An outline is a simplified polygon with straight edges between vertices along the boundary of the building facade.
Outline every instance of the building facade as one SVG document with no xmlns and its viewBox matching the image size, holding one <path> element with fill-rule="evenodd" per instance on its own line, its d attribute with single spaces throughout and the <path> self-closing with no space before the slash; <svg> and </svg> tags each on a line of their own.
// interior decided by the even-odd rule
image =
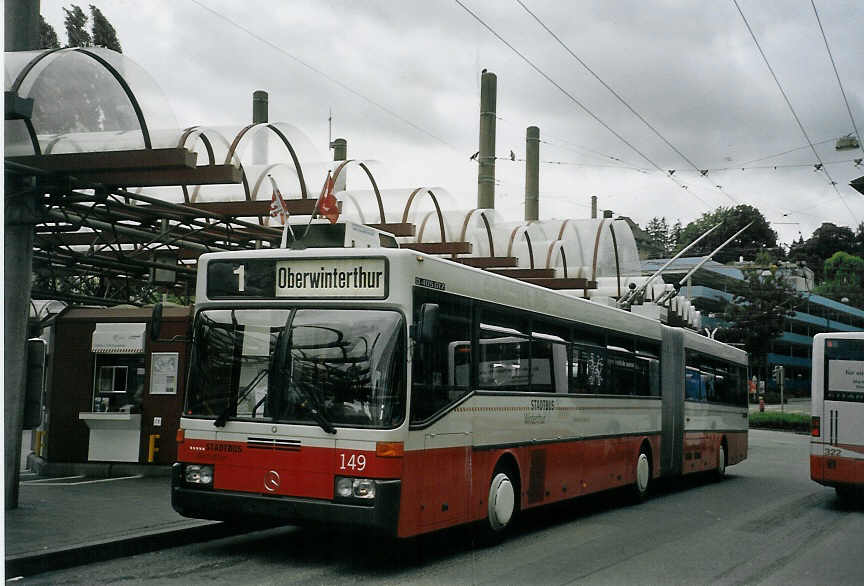
<svg viewBox="0 0 864 586">
<path fill-rule="evenodd" d="M 771 343 L 766 359 L 769 373 L 777 364 L 784 367 L 784 391 L 792 395 L 809 396 L 813 336 L 818 333 L 852 331 L 864 331 L 864 310 L 812 293 L 813 273 L 806 267 L 790 265 L 778 268 L 805 298 L 795 309 L 794 314 L 785 320 L 783 334 Z M 697 309 L 702 312 L 702 324 L 705 334 L 726 326 L 722 314 L 727 303 L 743 290 L 744 270 L 760 268 L 744 263 L 737 265 L 726 265 L 710 260 L 690 278 L 690 283 L 682 287 L 680 293 L 688 297 Z M 691 269 L 701 261 L 703 257 L 684 257 L 676 260 L 662 275 L 666 283 L 676 283 Z M 642 260 L 643 275 L 651 275 L 669 260 L 668 259 Z M 776 390 L 776 384 L 772 379 L 766 382 L 767 391 Z"/>
</svg>

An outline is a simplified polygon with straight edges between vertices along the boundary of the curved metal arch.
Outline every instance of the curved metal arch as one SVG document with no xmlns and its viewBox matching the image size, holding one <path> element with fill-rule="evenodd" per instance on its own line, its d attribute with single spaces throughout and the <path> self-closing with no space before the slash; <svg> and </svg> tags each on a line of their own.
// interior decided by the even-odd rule
<svg viewBox="0 0 864 586">
<path fill-rule="evenodd" d="M 557 240 L 561 240 L 563 237 L 564 232 L 567 225 L 571 220 L 571 218 L 566 218 L 562 223 L 559 232 Z"/>
<path fill-rule="evenodd" d="M 17 94 L 24 80 L 30 72 L 37 64 L 50 55 L 59 52 L 73 50 L 69 48 L 58 48 L 47 50 L 34 57 L 20 72 L 11 86 L 9 91 Z"/>
<path fill-rule="evenodd" d="M 564 278 L 568 278 L 568 271 L 566 255 L 561 239 L 550 242 L 550 244 L 547 253 L 546 268 L 552 268 L 551 263 L 553 251 L 556 245 L 558 245 L 558 250 L 561 254 L 564 271 Z"/>
<path fill-rule="evenodd" d="M 381 194 L 373 175 L 364 162 L 353 159 L 348 159 L 348 160 L 341 162 L 334 171 L 332 179 L 335 184 L 337 178 L 349 163 L 356 163 L 366 174 L 372 186 L 374 191 L 379 212 L 380 223 L 385 225 L 386 221 Z"/>
<path fill-rule="evenodd" d="M 520 228 L 523 230 L 523 234 L 528 246 L 530 268 L 534 269 L 535 267 L 533 247 L 530 237 L 527 230 L 527 225 L 523 224 L 515 227 L 511 233 L 508 245 L 508 249 L 507 256 L 512 256 L 512 250 L 516 235 Z"/>
<path fill-rule="evenodd" d="M 36 65 L 47 57 L 59 52 L 77 52 L 92 58 L 105 68 L 119 84 L 129 100 L 137 117 L 144 142 L 145 149 L 153 149 L 148 127 L 139 103 L 133 91 L 121 74 L 106 60 L 85 48 L 75 47 L 77 48 L 62 48 L 45 51 L 30 61 L 22 70 L 9 90 L 16 94 L 26 78 Z"/>
<path fill-rule="evenodd" d="M 226 155 L 225 164 L 231 164 L 238 146 L 243 137 L 253 128 L 263 126 L 273 131 L 283 143 L 287 149 L 295 166 L 301 190 L 301 199 L 308 199 L 307 190 L 300 163 L 296 153 L 290 142 L 281 130 L 269 123 L 258 123 L 248 125 L 238 132 L 230 146 Z M 250 194 L 247 187 L 246 192 L 248 202 Z M 242 169 L 242 162 L 238 162 Z"/>
<path fill-rule="evenodd" d="M 439 224 L 439 229 L 441 237 L 441 243 L 446 242 L 446 235 L 442 212 L 437 198 L 431 189 L 423 187 L 418 187 L 411 192 L 407 201 L 403 211 L 402 222 L 405 225 L 408 221 L 408 215 L 412 204 L 417 194 L 421 191 L 425 189 L 428 194 L 431 198 L 436 211 Z M 427 216 L 423 223 L 417 237 L 416 241 L 421 242 Z"/>
<path fill-rule="evenodd" d="M 612 237 L 616 268 L 617 283 L 617 287 L 618 297 L 621 298 L 621 279 L 619 259 L 619 253 L 617 244 L 617 240 L 613 226 L 614 220 L 609 224 L 610 233 Z"/>
<path fill-rule="evenodd" d="M 192 134 L 196 134 L 197 138 L 201 139 L 205 146 L 208 156 L 208 165 L 215 165 L 215 154 L 213 150 L 212 144 L 205 132 L 206 128 L 202 126 L 193 126 L 185 129 L 178 142 L 178 148 L 183 148 L 186 146 L 186 142 Z"/>
<path fill-rule="evenodd" d="M 119 72 L 106 60 L 92 52 L 82 48 L 77 48 L 76 51 L 89 56 L 101 64 L 112 74 L 123 89 L 132 104 L 134 110 L 139 121 L 145 145 L 145 149 L 152 149 L 152 145 L 148 127 L 139 103 L 127 82 Z"/>
<path fill-rule="evenodd" d="M 193 134 L 204 143 L 208 156 L 208 164 L 212 165 L 216 165 L 215 155 L 210 138 L 206 133 L 207 128 L 203 126 L 198 125 L 186 128 L 178 141 L 178 148 L 185 148 L 187 141 Z M 186 185 L 181 186 L 184 198 L 184 203 L 188 204 L 196 202 L 198 193 L 201 187 L 200 185 L 196 185 L 191 196 Z M 230 146 L 226 138 L 219 133 L 215 131 L 218 137 L 224 141 L 226 147 Z"/>
<path fill-rule="evenodd" d="M 343 202 L 348 201 L 352 204 L 358 215 L 362 224 L 366 224 L 365 215 L 356 198 L 349 192 L 344 192 Z"/>
<path fill-rule="evenodd" d="M 39 143 L 38 138 L 36 134 L 35 129 L 30 118 L 26 118 L 24 121 L 25 127 L 29 136 L 34 150 L 34 154 L 38 155 L 42 155 L 41 147 Z"/>
<path fill-rule="evenodd" d="M 591 280 L 596 282 L 596 276 L 598 256 L 599 244 L 600 239 L 605 222 L 606 218 L 602 218 L 600 224 L 599 224 L 595 238 L 595 242 L 594 246 L 592 266 L 592 276 Z"/>
<path fill-rule="evenodd" d="M 46 144 L 46 148 L 44 152 L 47 155 L 52 153 L 56 145 L 64 141 L 67 141 L 76 147 L 75 152 L 81 153 L 83 151 L 78 143 L 73 140 L 67 135 L 58 135 L 53 138 Z"/>
<path fill-rule="evenodd" d="M 494 245 L 491 227 L 483 209 L 476 208 L 467 213 L 461 230 L 460 241 L 465 241 L 468 226 L 471 218 L 475 212 L 479 212 L 487 233 L 487 237 L 489 245 L 490 254 L 491 258 L 495 256 L 494 249 Z"/>
</svg>

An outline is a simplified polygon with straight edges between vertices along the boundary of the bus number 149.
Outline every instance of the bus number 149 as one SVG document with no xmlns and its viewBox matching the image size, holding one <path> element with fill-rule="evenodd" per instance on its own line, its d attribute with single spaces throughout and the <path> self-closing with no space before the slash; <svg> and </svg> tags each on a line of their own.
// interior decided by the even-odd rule
<svg viewBox="0 0 864 586">
<path fill-rule="evenodd" d="M 366 466 L 366 456 L 362 454 L 357 455 L 353 454 L 347 455 L 343 453 L 340 456 L 340 470 L 350 469 L 354 471 L 363 471 Z M 348 457 L 346 462 L 346 456 Z"/>
</svg>

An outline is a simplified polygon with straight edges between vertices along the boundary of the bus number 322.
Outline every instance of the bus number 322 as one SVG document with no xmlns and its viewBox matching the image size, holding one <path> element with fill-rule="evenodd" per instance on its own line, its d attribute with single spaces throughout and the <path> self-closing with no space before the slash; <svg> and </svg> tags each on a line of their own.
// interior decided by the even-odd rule
<svg viewBox="0 0 864 586">
<path fill-rule="evenodd" d="M 344 453 L 340 453 L 340 470 L 350 469 L 354 471 L 363 471 L 366 466 L 366 456 L 362 454 L 357 455 L 353 454 L 348 455 Z M 346 462 L 346 456 L 348 457 Z"/>
</svg>

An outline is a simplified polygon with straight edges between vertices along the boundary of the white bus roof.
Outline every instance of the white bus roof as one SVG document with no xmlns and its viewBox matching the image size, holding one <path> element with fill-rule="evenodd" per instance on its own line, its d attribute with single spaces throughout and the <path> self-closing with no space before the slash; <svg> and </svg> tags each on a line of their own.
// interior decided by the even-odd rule
<svg viewBox="0 0 864 586">
<path fill-rule="evenodd" d="M 446 292 L 524 310 L 583 323 L 588 325 L 657 340 L 661 339 L 662 328 L 667 327 L 656 320 L 620 309 L 603 305 L 568 294 L 448 260 L 406 249 L 378 248 L 310 248 L 301 250 L 275 248 L 269 249 L 206 253 L 199 258 L 197 290 L 199 299 L 205 299 L 206 265 L 213 260 L 245 259 L 338 258 L 387 258 L 392 274 L 402 272 L 406 278 L 405 282 L 413 286 L 417 277 L 444 284 Z M 746 363 L 746 352 L 685 329 L 685 346 L 742 363 Z"/>
</svg>

